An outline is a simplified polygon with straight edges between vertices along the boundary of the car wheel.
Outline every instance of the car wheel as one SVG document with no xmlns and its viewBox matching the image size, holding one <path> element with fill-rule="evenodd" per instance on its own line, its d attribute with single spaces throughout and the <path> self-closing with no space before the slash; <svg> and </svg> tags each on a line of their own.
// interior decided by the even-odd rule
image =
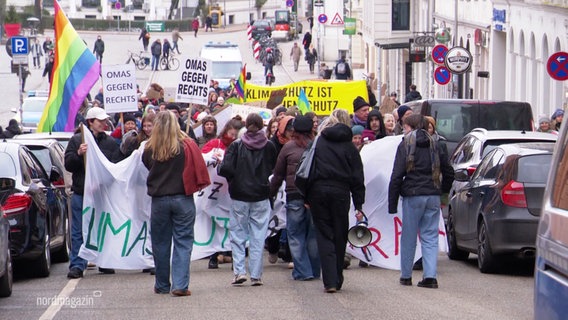
<svg viewBox="0 0 568 320">
<path fill-rule="evenodd" d="M 5 269 L 5 273 L 0 279 L 0 297 L 8 297 L 10 296 L 12 292 L 13 278 L 13 270 L 10 252 L 8 248 L 8 253 L 7 255 Z"/>
<path fill-rule="evenodd" d="M 37 263 L 33 264 L 33 265 L 37 266 L 36 271 L 36 275 L 39 277 L 48 277 L 50 273 L 51 263 L 50 239 L 50 234 L 49 236 L 48 230 L 45 230 L 44 244 L 41 256 L 37 259 Z"/>
<path fill-rule="evenodd" d="M 455 234 L 455 223 L 453 215 L 450 210 L 448 214 L 448 219 L 446 227 L 448 246 L 448 252 L 447 254 L 450 260 L 465 260 L 469 257 L 469 252 L 459 249 L 457 245 L 457 240 Z"/>
<path fill-rule="evenodd" d="M 65 217 L 64 224 L 64 237 L 62 245 L 54 255 L 53 260 L 56 262 L 68 262 L 69 260 L 71 248 L 70 247 L 70 232 L 69 221 L 68 217 Z"/>
<path fill-rule="evenodd" d="M 487 233 L 487 228 L 483 219 L 479 224 L 478 231 L 478 267 L 482 273 L 491 273 L 495 271 L 497 264 L 497 259 L 492 253 L 489 237 Z"/>
</svg>

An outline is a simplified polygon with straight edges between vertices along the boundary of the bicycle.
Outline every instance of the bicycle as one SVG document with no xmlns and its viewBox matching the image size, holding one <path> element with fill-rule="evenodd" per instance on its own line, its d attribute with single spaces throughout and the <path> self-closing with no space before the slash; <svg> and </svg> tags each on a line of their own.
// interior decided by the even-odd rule
<svg viewBox="0 0 568 320">
<path fill-rule="evenodd" d="M 143 70 L 149 65 L 150 61 L 149 57 L 146 57 L 142 56 L 142 52 L 139 54 L 133 53 L 135 52 L 128 51 L 129 55 L 129 57 L 126 62 L 126 64 L 128 64 L 132 61 L 139 70 Z"/>
<path fill-rule="evenodd" d="M 176 57 L 175 58 L 173 53 L 170 53 L 167 58 L 163 55 L 160 59 L 159 65 L 161 70 L 170 70 L 174 71 L 178 69 L 180 65 L 180 61 Z"/>
</svg>

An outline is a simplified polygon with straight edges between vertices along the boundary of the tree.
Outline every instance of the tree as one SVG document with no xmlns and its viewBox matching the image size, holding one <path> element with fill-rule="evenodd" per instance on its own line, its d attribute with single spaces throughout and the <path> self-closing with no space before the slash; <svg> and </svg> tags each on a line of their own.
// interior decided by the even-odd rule
<svg viewBox="0 0 568 320">
<path fill-rule="evenodd" d="M 15 7 L 16 6 L 10 5 L 7 13 L 6 14 L 4 21 L 4 23 L 12 24 L 15 23 L 19 23 L 20 18 L 16 11 Z"/>
</svg>

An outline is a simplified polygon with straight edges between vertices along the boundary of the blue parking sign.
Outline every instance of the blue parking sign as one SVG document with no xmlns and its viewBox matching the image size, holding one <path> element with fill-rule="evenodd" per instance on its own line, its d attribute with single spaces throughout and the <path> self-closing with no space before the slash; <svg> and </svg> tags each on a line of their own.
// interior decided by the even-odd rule
<svg viewBox="0 0 568 320">
<path fill-rule="evenodd" d="M 26 37 L 16 37 L 16 36 L 11 38 L 11 46 L 12 54 L 15 55 L 27 55 L 28 53 L 28 38 Z"/>
</svg>

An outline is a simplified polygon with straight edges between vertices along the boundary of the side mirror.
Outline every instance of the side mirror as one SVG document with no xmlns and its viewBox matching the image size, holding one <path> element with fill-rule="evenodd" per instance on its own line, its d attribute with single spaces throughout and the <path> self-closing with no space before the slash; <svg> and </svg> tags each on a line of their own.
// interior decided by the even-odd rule
<svg viewBox="0 0 568 320">
<path fill-rule="evenodd" d="M 457 181 L 464 182 L 468 182 L 470 179 L 470 177 L 467 169 L 459 169 L 455 171 L 454 176 L 454 180 Z"/>
</svg>

